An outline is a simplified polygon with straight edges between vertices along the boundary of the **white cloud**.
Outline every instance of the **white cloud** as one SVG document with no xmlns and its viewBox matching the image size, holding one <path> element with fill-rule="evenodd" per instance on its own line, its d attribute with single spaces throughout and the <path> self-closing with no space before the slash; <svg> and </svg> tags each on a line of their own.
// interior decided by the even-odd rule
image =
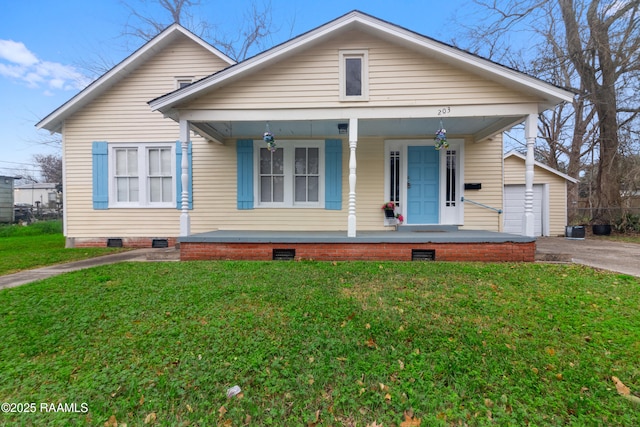
<svg viewBox="0 0 640 427">
<path fill-rule="evenodd" d="M 21 81 L 31 88 L 44 88 L 49 96 L 53 90 L 80 90 L 89 84 L 91 80 L 83 75 L 73 66 L 38 59 L 23 43 L 10 40 L 0 40 L 0 75 L 15 80 Z"/>
<path fill-rule="evenodd" d="M 0 40 L 0 58 L 19 65 L 28 66 L 33 65 L 39 61 L 33 53 L 29 51 L 23 43 L 10 40 Z"/>
</svg>

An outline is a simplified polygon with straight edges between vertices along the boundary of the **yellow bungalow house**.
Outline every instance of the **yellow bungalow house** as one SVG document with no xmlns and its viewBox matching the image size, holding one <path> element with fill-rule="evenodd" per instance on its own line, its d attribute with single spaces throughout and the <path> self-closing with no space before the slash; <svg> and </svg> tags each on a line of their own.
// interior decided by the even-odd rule
<svg viewBox="0 0 640 427">
<path fill-rule="evenodd" d="M 181 259 L 268 259 L 289 258 L 344 259 L 532 260 L 535 251 L 533 195 L 534 170 L 533 151 L 538 113 L 562 102 L 570 102 L 574 94 L 542 81 L 358 11 L 354 11 L 237 64 L 211 46 L 175 24 L 37 124 L 41 128 L 62 134 L 65 189 L 65 232 L 69 246 L 117 244 L 145 246 L 180 243 Z M 502 217 L 504 188 L 502 131 L 524 121 L 527 147 L 525 204 L 521 233 L 504 233 Z M 395 210 L 388 218 L 381 205 L 392 201 Z"/>
</svg>

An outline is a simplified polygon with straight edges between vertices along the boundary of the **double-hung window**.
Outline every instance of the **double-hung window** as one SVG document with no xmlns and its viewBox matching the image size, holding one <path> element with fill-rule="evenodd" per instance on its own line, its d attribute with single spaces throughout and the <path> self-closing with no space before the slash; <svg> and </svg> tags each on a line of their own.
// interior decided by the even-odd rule
<svg viewBox="0 0 640 427">
<path fill-rule="evenodd" d="M 270 151 L 262 141 L 255 141 L 255 150 L 257 161 L 256 185 L 254 186 L 256 193 L 255 198 L 258 202 L 257 207 L 324 207 L 324 144 L 316 141 L 278 141 L 275 151 Z"/>
<path fill-rule="evenodd" d="M 344 101 L 365 101 L 369 99 L 368 86 L 368 51 L 364 50 L 341 50 L 339 54 L 340 93 L 340 99 Z"/>
<path fill-rule="evenodd" d="M 170 144 L 147 144 L 110 144 L 109 167 L 110 174 L 109 189 L 109 207 L 175 207 L 176 196 L 175 191 L 175 153 L 174 146 Z"/>
</svg>

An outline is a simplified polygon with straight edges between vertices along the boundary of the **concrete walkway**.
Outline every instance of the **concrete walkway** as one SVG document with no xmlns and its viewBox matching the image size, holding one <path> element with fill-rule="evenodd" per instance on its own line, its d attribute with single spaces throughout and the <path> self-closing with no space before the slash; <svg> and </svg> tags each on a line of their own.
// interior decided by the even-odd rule
<svg viewBox="0 0 640 427">
<path fill-rule="evenodd" d="M 17 273 L 0 276 L 0 290 L 13 287 L 65 273 L 102 265 L 111 264 L 128 261 L 164 261 L 179 260 L 179 251 L 173 247 L 166 249 L 140 249 L 92 258 L 75 262 L 61 264 L 29 270 L 22 271 Z"/>
<path fill-rule="evenodd" d="M 623 243 L 597 239 L 573 240 L 560 237 L 541 237 L 536 242 L 536 260 L 542 262 L 571 262 L 630 275 L 640 277 L 640 244 Z M 17 286 L 68 272 L 75 271 L 96 266 L 128 261 L 179 261 L 179 251 L 173 247 L 165 249 L 140 249 L 103 256 L 70 263 L 56 265 L 0 276 L 0 290 Z"/>
</svg>

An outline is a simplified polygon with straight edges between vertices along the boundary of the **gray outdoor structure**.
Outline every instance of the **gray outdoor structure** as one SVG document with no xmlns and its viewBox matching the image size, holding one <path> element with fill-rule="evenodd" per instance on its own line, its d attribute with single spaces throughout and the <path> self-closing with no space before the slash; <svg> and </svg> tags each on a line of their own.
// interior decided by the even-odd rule
<svg viewBox="0 0 640 427">
<path fill-rule="evenodd" d="M 14 208 L 13 210 L 14 202 L 13 194 L 14 188 L 14 177 L 0 176 L 0 223 L 12 223 L 14 220 Z"/>
</svg>

